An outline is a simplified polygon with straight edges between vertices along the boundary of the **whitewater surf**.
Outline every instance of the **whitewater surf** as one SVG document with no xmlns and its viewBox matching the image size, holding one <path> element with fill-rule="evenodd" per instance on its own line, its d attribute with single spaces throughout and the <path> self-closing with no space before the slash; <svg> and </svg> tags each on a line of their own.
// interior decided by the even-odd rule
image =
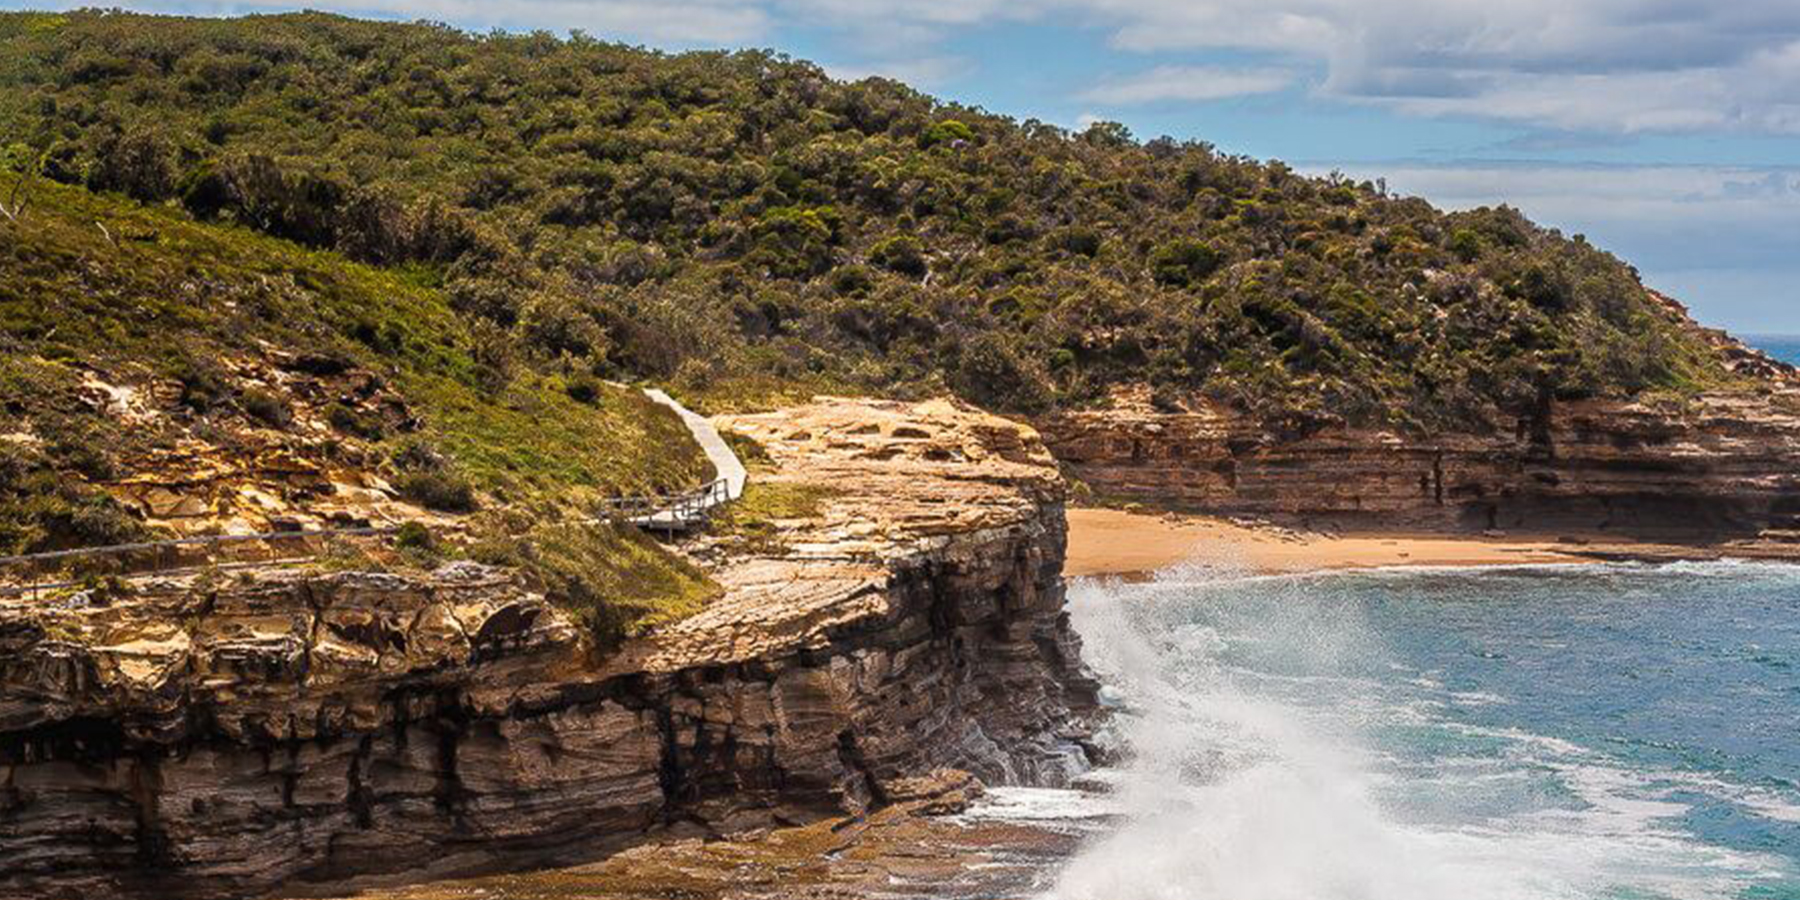
<svg viewBox="0 0 1800 900">
<path fill-rule="evenodd" d="M 1088 834 L 1078 854 L 1041 884 L 1044 900 L 1444 900 L 1587 900 L 1800 897 L 1800 570 L 1791 567 L 1721 563 L 1665 566 L 1615 565 L 1451 571 L 1398 570 L 1294 577 L 1248 577 L 1227 567 L 1190 565 L 1142 585 L 1080 580 L 1071 587 L 1072 614 L 1117 711 L 1113 734 L 1127 761 L 1076 791 L 1000 790 L 975 815 L 1057 824 Z"/>
</svg>

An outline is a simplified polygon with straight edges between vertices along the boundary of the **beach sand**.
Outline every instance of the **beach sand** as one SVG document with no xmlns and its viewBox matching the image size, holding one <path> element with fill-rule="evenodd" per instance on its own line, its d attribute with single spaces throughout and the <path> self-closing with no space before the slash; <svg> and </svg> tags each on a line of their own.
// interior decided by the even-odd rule
<svg viewBox="0 0 1800 900">
<path fill-rule="evenodd" d="M 1071 577 L 1106 575 L 1142 575 L 1190 560 L 1241 567 L 1272 573 L 1406 565 L 1429 566 L 1465 566 L 1591 562 L 1597 556 L 1591 548 L 1574 546 L 1549 538 L 1376 534 L 1338 536 L 1298 533 L 1275 528 L 1248 526 L 1213 517 L 1142 513 L 1100 508 L 1069 508 L 1069 544 L 1064 573 Z"/>
</svg>

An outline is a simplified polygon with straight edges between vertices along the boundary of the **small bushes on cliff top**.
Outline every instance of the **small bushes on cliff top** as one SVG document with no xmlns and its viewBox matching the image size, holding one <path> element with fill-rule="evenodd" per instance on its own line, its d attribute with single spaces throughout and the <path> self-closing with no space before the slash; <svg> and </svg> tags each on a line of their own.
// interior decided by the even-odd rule
<svg viewBox="0 0 1800 900">
<path fill-rule="evenodd" d="M 396 483 L 396 487 L 402 496 L 429 509 L 442 512 L 461 513 L 471 512 L 480 507 L 474 489 L 468 481 L 455 473 L 440 470 L 408 472 L 402 475 Z"/>
<path fill-rule="evenodd" d="M 765 446 L 751 436 L 733 430 L 721 430 L 720 435 L 727 445 L 737 457 L 748 469 L 765 471 L 773 468 L 773 460 Z"/>
<path fill-rule="evenodd" d="M 742 497 L 716 514 L 709 529 L 713 534 L 735 544 L 738 551 L 776 556 L 785 550 L 778 533 L 778 524 L 784 520 L 801 520 L 819 518 L 825 501 L 841 493 L 837 489 L 823 485 L 754 479 L 747 483 Z"/>
<path fill-rule="evenodd" d="M 1114 122 L 1075 132 L 935 100 L 885 78 L 837 83 L 816 66 L 765 52 L 664 54 L 574 36 L 487 34 L 305 14 L 216 21 L 85 11 L 58 15 L 0 14 L 0 135 L 57 181 L 128 194 L 221 225 L 190 271 L 157 273 L 173 289 L 139 300 L 157 316 L 116 324 L 129 342 L 152 320 L 163 335 L 208 327 L 225 306 L 205 304 L 222 248 L 248 247 L 246 228 L 393 269 L 389 275 L 285 251 L 273 267 L 239 260 L 276 294 L 292 289 L 326 297 L 325 332 L 476 390 L 432 398 L 439 415 L 507 394 L 461 424 L 526 403 L 529 422 L 561 421 L 544 388 L 577 374 L 714 384 L 829 383 L 892 395 L 953 391 L 999 409 L 1032 412 L 1092 404 L 1118 385 L 1149 381 L 1167 397 L 1204 395 L 1276 422 L 1341 420 L 1431 428 L 1482 423 L 1539 398 L 1698 389 L 1726 383 L 1717 355 L 1648 297 L 1632 268 L 1581 240 L 1537 227 L 1507 207 L 1451 214 L 1342 176 L 1311 177 L 1194 142 L 1138 141 Z M 28 268 L 19 296 L 38 297 L 102 238 L 89 219 Z M 129 265 L 190 240 L 180 228 L 107 220 Z M 471 467 L 517 487 L 570 454 L 498 453 Z M 44 313 L 0 308 L 11 329 L 46 337 L 46 350 L 82 352 Z M 544 484 L 582 478 L 563 469 Z M 385 302 L 339 304 L 347 294 Z"/>
<path fill-rule="evenodd" d="M 89 485 L 76 471 L 60 470 L 45 451 L 0 442 L 0 555 L 35 553 L 85 546 L 133 542 L 149 536 L 146 527 L 107 494 Z"/>
<path fill-rule="evenodd" d="M 517 568 L 552 601 L 587 627 L 597 646 L 604 650 L 659 625 L 677 621 L 694 614 L 719 595 L 722 590 L 695 566 L 669 553 L 636 528 L 620 528 L 604 523 L 535 524 L 512 516 L 498 516 L 483 523 L 469 552 L 475 561 Z"/>
<path fill-rule="evenodd" d="M 130 542 L 152 536 L 139 520 L 97 485 L 118 476 L 116 457 L 120 446 L 129 440 L 122 430 L 85 413 L 80 373 L 67 366 L 15 352 L 0 353 L 0 424 L 0 502 L 0 555 L 42 552 L 97 544 Z"/>
</svg>

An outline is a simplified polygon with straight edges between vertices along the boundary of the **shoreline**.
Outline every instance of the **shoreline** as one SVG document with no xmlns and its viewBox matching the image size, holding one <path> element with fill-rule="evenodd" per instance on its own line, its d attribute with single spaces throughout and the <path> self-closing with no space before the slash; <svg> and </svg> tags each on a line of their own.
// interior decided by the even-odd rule
<svg viewBox="0 0 1800 900">
<path fill-rule="evenodd" d="M 1189 561 L 1229 566 L 1257 574 L 1294 574 L 1307 572 L 1400 567 L 1479 567 L 1521 565 L 1564 565 L 1627 560 L 1657 562 L 1735 558 L 1795 560 L 1797 548 L 1751 542 L 1702 546 L 1621 540 L 1613 536 L 1591 538 L 1544 535 L 1505 536 L 1369 532 L 1330 534 L 1302 532 L 1259 523 L 1247 524 L 1215 516 L 1131 511 L 1107 508 L 1072 507 L 1067 510 L 1069 537 L 1064 573 L 1067 578 L 1093 577 L 1146 578 L 1158 571 Z"/>
</svg>

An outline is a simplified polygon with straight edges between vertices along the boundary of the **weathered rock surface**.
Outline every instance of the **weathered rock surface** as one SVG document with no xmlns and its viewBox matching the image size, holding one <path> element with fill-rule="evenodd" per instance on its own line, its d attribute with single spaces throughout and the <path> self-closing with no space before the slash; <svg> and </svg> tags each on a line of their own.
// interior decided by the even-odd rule
<svg viewBox="0 0 1800 900">
<path fill-rule="evenodd" d="M 1661 407 L 1638 402 L 1590 401 L 1551 404 L 1537 413 L 1505 421 L 1493 433 L 1415 436 L 1386 431 L 1332 428 L 1304 436 L 1280 436 L 1243 416 L 1215 408 L 1169 413 L 1123 398 L 1108 409 L 1066 414 L 1040 424 L 1047 444 L 1070 472 L 1100 495 L 1210 512 L 1373 528 L 1610 532 L 1623 535 L 1721 538 L 1755 536 L 1778 537 L 1800 521 L 1800 393 L 1781 380 L 1764 392 L 1705 396 L 1691 403 Z"/>
<path fill-rule="evenodd" d="M 1089 835 L 1064 823 L 1034 823 L 962 815 L 976 791 L 932 779 L 921 779 L 928 794 L 896 800 L 871 815 L 750 833 L 728 841 L 687 839 L 627 850 L 597 863 L 575 867 L 439 882 L 359 895 L 359 900 L 461 900 L 472 897 L 496 897 L 511 900 L 669 900 L 846 900 L 850 898 L 1025 898 L 1043 895 L 1060 867 Z"/>
<path fill-rule="evenodd" d="M 95 371 L 86 372 L 80 401 L 146 441 L 118 460 L 118 478 L 98 484 L 149 527 L 176 535 L 250 534 L 287 529 L 359 526 L 406 521 L 448 521 L 402 499 L 368 464 L 369 440 L 345 434 L 328 420 L 331 408 L 362 423 L 362 427 L 409 431 L 419 424 L 402 396 L 377 375 L 342 361 L 268 350 L 266 359 L 230 358 L 215 360 L 232 388 L 272 399 L 287 419 L 276 425 L 248 416 L 221 417 L 197 429 L 180 401 L 181 385 L 170 381 L 111 383 Z"/>
<path fill-rule="evenodd" d="M 49 604 L 20 600 L 0 604 L 0 897 L 228 897 L 340 891 L 349 885 L 586 860 L 658 836 L 700 836 L 858 812 L 908 794 L 908 779 L 938 768 L 964 769 L 992 782 L 1058 783 L 1086 765 L 1081 728 L 1095 698 L 1063 609 L 1061 480 L 1032 430 L 948 404 L 898 405 L 827 401 L 786 416 L 747 417 L 728 424 L 763 441 L 778 469 L 765 477 L 830 485 L 833 493 L 818 517 L 781 524 L 783 552 L 720 564 L 727 595 L 701 614 L 598 658 L 564 614 L 500 570 L 458 563 L 426 576 L 267 570 L 209 585 L 190 579 L 139 583 L 127 596 L 78 595 Z"/>
</svg>

